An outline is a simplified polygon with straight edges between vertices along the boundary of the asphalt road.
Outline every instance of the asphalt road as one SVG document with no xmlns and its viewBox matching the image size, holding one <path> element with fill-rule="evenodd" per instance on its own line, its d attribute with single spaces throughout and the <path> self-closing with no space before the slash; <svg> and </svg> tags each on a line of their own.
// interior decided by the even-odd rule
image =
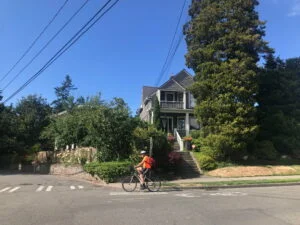
<svg viewBox="0 0 300 225">
<path fill-rule="evenodd" d="M 300 186 L 280 187 L 248 188 L 212 190 L 191 190 L 160 192 L 156 193 L 142 192 L 126 193 L 121 190 L 105 188 L 81 181 L 47 175 L 43 176 L 35 175 L 0 175 L 0 225 L 104 225 L 161 225 L 242 225 L 283 225 L 294 224 L 300 225 Z"/>
</svg>

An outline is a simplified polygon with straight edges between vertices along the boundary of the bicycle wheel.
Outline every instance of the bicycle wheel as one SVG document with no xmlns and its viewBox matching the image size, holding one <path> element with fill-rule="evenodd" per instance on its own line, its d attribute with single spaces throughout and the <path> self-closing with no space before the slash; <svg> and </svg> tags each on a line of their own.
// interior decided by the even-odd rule
<svg viewBox="0 0 300 225">
<path fill-rule="evenodd" d="M 122 186 L 123 190 L 127 192 L 131 192 L 135 190 L 136 189 L 138 180 L 137 179 L 135 176 L 129 176 L 125 178 L 124 179 L 122 182 Z"/>
<path fill-rule="evenodd" d="M 148 190 L 152 192 L 156 192 L 160 190 L 161 186 L 161 180 L 160 182 L 159 178 L 155 177 L 148 178 L 148 176 L 145 180 L 146 185 Z"/>
</svg>

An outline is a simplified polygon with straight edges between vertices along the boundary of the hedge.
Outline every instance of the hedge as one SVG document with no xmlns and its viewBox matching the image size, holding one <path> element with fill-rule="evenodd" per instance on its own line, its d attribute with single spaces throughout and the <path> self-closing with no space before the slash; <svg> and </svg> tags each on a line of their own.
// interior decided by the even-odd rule
<svg viewBox="0 0 300 225">
<path fill-rule="evenodd" d="M 129 162 L 124 162 L 114 161 L 112 162 L 95 162 L 89 163 L 84 166 L 84 170 L 92 175 L 96 175 L 107 183 L 111 183 L 116 181 L 119 178 L 126 175 L 130 174 L 130 167 L 131 163 Z"/>
<path fill-rule="evenodd" d="M 217 168 L 217 164 L 215 160 L 211 157 L 210 156 L 205 154 L 201 152 L 199 153 L 200 152 L 195 152 L 193 153 L 198 162 L 201 169 L 206 170 L 212 170 L 216 168 Z"/>
</svg>

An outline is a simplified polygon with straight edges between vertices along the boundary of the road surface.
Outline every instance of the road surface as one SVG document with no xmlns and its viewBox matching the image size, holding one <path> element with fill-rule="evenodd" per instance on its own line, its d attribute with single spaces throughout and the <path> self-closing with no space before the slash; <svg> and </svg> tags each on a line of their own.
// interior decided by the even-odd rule
<svg viewBox="0 0 300 225">
<path fill-rule="evenodd" d="M 130 193 L 124 192 L 120 189 L 110 189 L 98 186 L 82 181 L 48 175 L 0 175 L 0 225 L 7 225 L 127 225 L 203 225 L 268 225 L 300 225 L 300 186 L 280 187 L 248 188 L 209 190 L 191 190 L 173 191 L 153 193 L 141 191 Z"/>
</svg>

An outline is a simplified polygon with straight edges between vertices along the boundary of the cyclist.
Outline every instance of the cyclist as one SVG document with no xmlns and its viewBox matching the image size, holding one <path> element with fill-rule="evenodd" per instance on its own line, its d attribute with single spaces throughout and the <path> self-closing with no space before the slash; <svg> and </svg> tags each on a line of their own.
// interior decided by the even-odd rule
<svg viewBox="0 0 300 225">
<path fill-rule="evenodd" d="M 142 157 L 142 161 L 137 165 L 134 167 L 136 168 L 138 172 L 140 177 L 141 187 L 140 189 L 142 190 L 146 188 L 144 181 L 144 174 L 146 174 L 151 168 L 150 158 L 147 154 L 147 152 L 143 150 L 143 151 L 140 152 L 140 156 Z"/>
</svg>

